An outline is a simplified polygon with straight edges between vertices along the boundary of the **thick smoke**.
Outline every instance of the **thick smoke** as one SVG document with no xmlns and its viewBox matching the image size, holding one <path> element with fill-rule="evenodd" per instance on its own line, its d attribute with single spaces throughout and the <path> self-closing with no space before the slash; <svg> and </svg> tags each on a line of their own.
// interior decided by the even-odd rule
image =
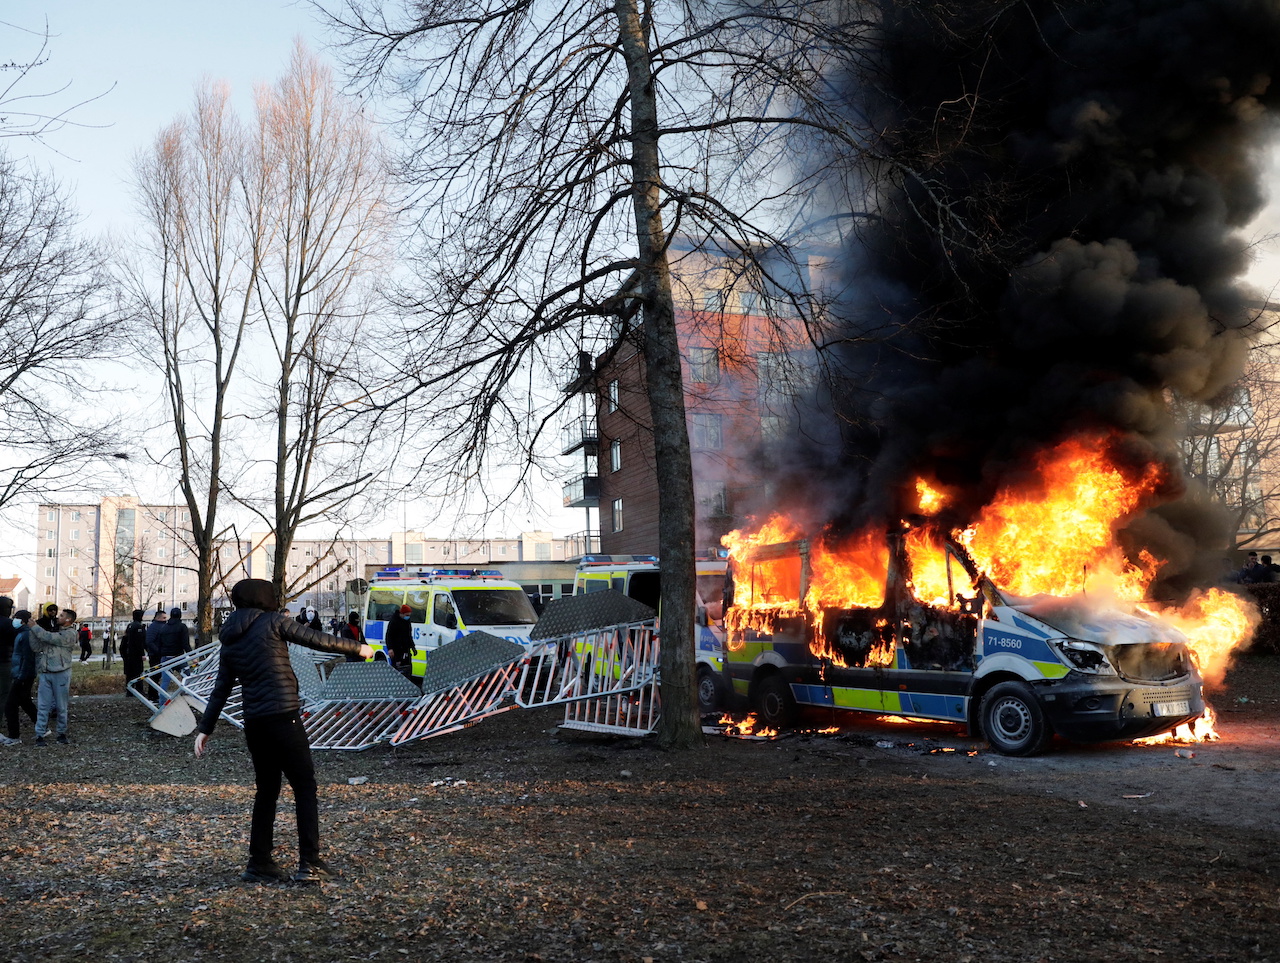
<svg viewBox="0 0 1280 963">
<path fill-rule="evenodd" d="M 1240 372 L 1249 344 L 1249 297 L 1235 281 L 1248 265 L 1241 230 L 1265 202 L 1257 168 L 1280 95 L 1280 3 L 1243 0 L 1163 0 L 996 3 L 972 0 L 952 5 L 924 2 L 886 3 L 872 52 L 848 72 L 850 120 L 875 125 L 866 142 L 879 157 L 869 174 L 876 186 L 877 214 L 846 253 L 841 332 L 829 352 L 841 382 L 807 417 L 808 432 L 783 459 L 796 470 L 790 485 L 815 512 L 848 527 L 899 513 L 909 480 L 922 473 L 961 493 L 960 516 L 970 515 L 1038 450 L 1085 431 L 1111 433 L 1126 460 L 1165 462 L 1171 469 L 1165 504 L 1121 533 L 1127 548 L 1171 559 L 1157 593 L 1173 596 L 1218 574 L 1227 532 L 1210 502 L 1180 481 L 1170 395 L 1203 402 L 1222 397 Z"/>
</svg>

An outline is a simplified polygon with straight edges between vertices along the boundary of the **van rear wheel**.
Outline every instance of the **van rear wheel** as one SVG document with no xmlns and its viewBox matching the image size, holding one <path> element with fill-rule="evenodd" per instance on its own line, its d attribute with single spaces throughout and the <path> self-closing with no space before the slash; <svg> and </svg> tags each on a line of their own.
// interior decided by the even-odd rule
<svg viewBox="0 0 1280 963">
<path fill-rule="evenodd" d="M 997 684 L 982 699 L 980 713 L 983 732 L 991 746 L 999 753 L 1011 756 L 1030 756 L 1042 753 L 1048 746 L 1054 733 L 1046 719 L 1042 708 L 1029 686 L 1022 682 L 1010 681 Z"/>
<path fill-rule="evenodd" d="M 796 702 L 789 685 L 781 676 L 774 674 L 766 677 L 757 683 L 754 700 L 755 708 L 761 722 L 769 728 L 779 729 L 791 727 L 796 717 Z"/>
</svg>

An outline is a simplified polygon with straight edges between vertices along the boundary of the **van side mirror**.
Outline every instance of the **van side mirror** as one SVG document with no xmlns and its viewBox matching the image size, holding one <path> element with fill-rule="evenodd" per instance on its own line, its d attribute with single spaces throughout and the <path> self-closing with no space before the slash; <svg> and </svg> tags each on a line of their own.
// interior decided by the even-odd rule
<svg viewBox="0 0 1280 963">
<path fill-rule="evenodd" d="M 444 617 L 444 624 L 447 629 L 456 629 L 458 624 L 456 615 L 452 613 L 447 613 Z"/>
</svg>

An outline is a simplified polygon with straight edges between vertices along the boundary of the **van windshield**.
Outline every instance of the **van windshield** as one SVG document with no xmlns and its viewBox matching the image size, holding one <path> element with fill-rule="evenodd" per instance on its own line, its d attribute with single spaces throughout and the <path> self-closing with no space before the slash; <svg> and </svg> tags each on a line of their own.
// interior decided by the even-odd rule
<svg viewBox="0 0 1280 963">
<path fill-rule="evenodd" d="M 454 590 L 452 594 L 461 620 L 466 626 L 489 625 L 533 625 L 539 620 L 528 597 L 519 589 L 495 589 L 476 589 Z"/>
</svg>

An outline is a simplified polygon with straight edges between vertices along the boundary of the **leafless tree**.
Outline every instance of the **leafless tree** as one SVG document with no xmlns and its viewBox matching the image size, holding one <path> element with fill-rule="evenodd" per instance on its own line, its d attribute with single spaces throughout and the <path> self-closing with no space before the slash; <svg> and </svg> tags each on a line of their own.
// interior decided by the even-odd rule
<svg viewBox="0 0 1280 963">
<path fill-rule="evenodd" d="M 251 159 L 255 188 L 249 195 L 253 248 L 259 267 L 253 285 L 254 304 L 271 345 L 272 357 L 263 370 L 264 412 L 275 436 L 272 457 L 262 460 L 273 491 L 270 501 L 242 493 L 238 500 L 252 508 L 275 533 L 272 577 L 282 598 L 292 598 L 334 572 L 333 552 L 325 553 L 326 566 L 311 566 L 301 578 L 305 584 L 291 584 L 287 562 L 290 548 L 300 528 L 322 523 L 334 528 L 358 494 L 377 474 L 377 447 L 369 443 L 365 396 L 361 330 L 376 305 L 376 272 L 386 264 L 391 224 L 388 172 L 375 130 L 356 102 L 338 93 L 329 70 L 300 46 L 295 49 L 288 72 L 274 87 L 259 89 Z"/>
<path fill-rule="evenodd" d="M 663 745 L 685 747 L 701 744 L 694 693 L 694 493 L 672 288 L 671 237 L 714 238 L 747 262 L 759 251 L 784 251 L 814 236 L 807 200 L 829 200 L 833 182 L 801 166 L 819 140 L 855 140 L 825 75 L 834 58 L 864 26 L 831 3 L 794 2 L 669 4 L 619 0 L 607 4 L 538 2 L 334 0 L 322 5 L 347 36 L 349 62 L 356 81 L 404 98 L 403 128 L 411 142 L 405 173 L 418 192 L 421 236 L 418 287 L 405 305 L 409 310 L 407 376 L 390 400 L 427 399 L 445 426 L 435 428 L 415 460 L 450 465 L 470 485 L 497 461 L 530 464 L 559 404 L 536 386 L 570 379 L 580 350 L 600 353 L 626 339 L 641 348 L 660 491 L 659 549 L 663 567 Z M 781 283 L 804 312 L 803 292 Z"/>
<path fill-rule="evenodd" d="M 325 69 L 299 45 L 284 80 L 258 91 L 255 122 L 247 126 L 235 118 L 225 86 L 206 86 L 197 93 L 193 115 L 166 128 L 137 164 L 136 185 L 150 233 L 145 256 L 127 272 L 134 310 L 150 324 L 145 348 L 163 374 L 181 487 L 190 514 L 199 588 L 198 621 L 203 634 L 211 629 L 216 547 L 233 531 L 226 521 L 224 495 L 258 514 L 275 535 L 272 577 L 283 598 L 289 597 L 287 553 L 299 526 L 340 514 L 371 475 L 372 451 L 356 422 L 362 404 L 355 330 L 372 304 L 368 280 L 382 250 L 386 223 L 385 174 L 370 123 L 337 94 Z M 237 423 L 240 418 L 265 426 L 270 440 Z"/>
<path fill-rule="evenodd" d="M 68 126 L 84 126 L 72 116 L 79 109 L 101 97 L 102 93 L 80 100 L 67 97 L 71 84 L 64 83 L 55 87 L 42 87 L 35 81 L 34 75 L 50 58 L 50 30 L 47 19 L 39 29 L 0 20 L 0 27 L 7 31 L 10 43 L 17 47 L 16 39 L 27 38 L 33 49 L 13 59 L 0 62 L 0 138 L 21 138 L 44 141 L 47 135 L 58 132 Z"/>
<path fill-rule="evenodd" d="M 1217 404 L 1199 404 L 1176 398 L 1171 400 L 1184 428 L 1180 444 L 1186 476 L 1218 499 L 1230 516 L 1228 530 L 1234 534 L 1232 549 L 1265 549 L 1273 547 L 1280 532 L 1280 381 L 1276 347 L 1265 341 L 1252 348 L 1243 376 Z"/>
<path fill-rule="evenodd" d="M 95 459 L 106 457 L 117 445 L 108 418 L 95 416 L 88 400 L 96 386 L 87 381 L 86 361 L 106 356 L 119 344 L 118 321 L 109 297 L 108 277 L 100 249 L 78 235 L 75 211 L 51 178 L 0 153 L 0 344 L 0 434 L 6 445 L 0 464 L 0 508 L 18 498 L 53 491 L 73 483 Z"/>
</svg>

